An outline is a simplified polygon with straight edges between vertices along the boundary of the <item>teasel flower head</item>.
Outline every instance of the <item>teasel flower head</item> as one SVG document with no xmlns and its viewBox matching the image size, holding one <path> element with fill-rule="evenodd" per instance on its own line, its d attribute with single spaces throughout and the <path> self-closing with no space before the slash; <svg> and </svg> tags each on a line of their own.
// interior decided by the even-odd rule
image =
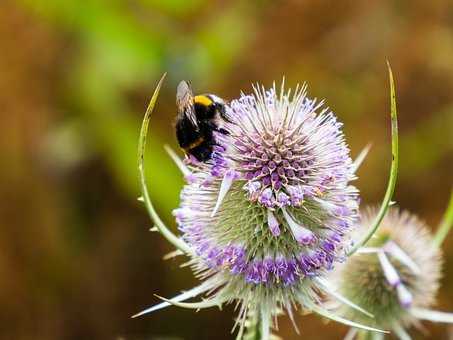
<svg viewBox="0 0 453 340">
<path fill-rule="evenodd" d="M 332 275 L 333 281 L 338 287 L 341 294 L 353 302 L 366 307 L 368 311 L 374 315 L 373 323 L 375 327 L 391 330 L 401 339 L 410 339 L 406 329 L 412 326 L 418 326 L 421 319 L 443 322 L 453 322 L 453 314 L 431 311 L 439 285 L 442 264 L 441 251 L 434 241 L 429 229 L 424 222 L 409 212 L 391 208 L 384 218 L 378 231 L 366 246 L 362 248 L 343 265 L 336 268 Z M 377 209 L 368 209 L 362 215 L 360 225 L 356 232 L 360 234 L 367 230 L 377 214 Z M 356 321 L 364 320 L 361 314 L 351 309 L 341 308 L 346 317 Z M 351 340 L 358 331 L 352 328 L 347 338 Z"/>
<path fill-rule="evenodd" d="M 352 163 L 342 130 L 342 125 L 328 108 L 323 108 L 323 103 L 307 97 L 306 86 L 297 87 L 293 94 L 282 87 L 278 92 L 275 86 L 271 90 L 255 87 L 253 94 L 243 94 L 226 105 L 228 120 L 222 128 L 229 133 L 216 133 L 216 144 L 211 160 L 201 163 L 189 158 L 183 161 L 172 151 L 167 149 L 187 180 L 180 196 L 180 206 L 173 211 L 181 237 L 175 236 L 161 223 L 144 190 L 144 200 L 159 231 L 180 250 L 190 256 L 189 264 L 202 283 L 194 288 L 138 314 L 142 315 L 170 305 L 198 309 L 235 302 L 238 307 L 238 339 L 242 337 L 250 314 L 258 321 L 261 338 L 268 339 L 277 314 L 286 311 L 295 325 L 293 313 L 296 309 L 317 314 L 359 328 L 380 331 L 364 325 L 355 323 L 332 313 L 319 302 L 327 294 L 369 316 L 363 308 L 350 302 L 332 289 L 325 279 L 326 274 L 338 263 L 344 260 L 350 244 L 350 234 L 358 216 L 358 190 L 350 184 L 355 178 L 356 163 Z M 199 295 L 205 295 L 201 302 L 185 302 Z M 149 117 L 147 113 L 141 130 L 146 132 Z M 140 152 L 143 158 L 144 142 Z M 145 187 L 144 176 L 141 183 Z"/>
<path fill-rule="evenodd" d="M 201 262 L 209 277 L 214 271 L 250 286 L 280 287 L 296 285 L 307 278 L 319 276 L 343 256 L 348 234 L 357 216 L 357 190 L 348 183 L 355 178 L 349 152 L 341 130 L 341 124 L 328 109 L 321 110 L 322 103 L 306 98 L 305 86 L 292 96 L 282 91 L 279 96 L 273 88 L 267 91 L 256 89 L 253 95 L 242 95 L 239 99 L 231 101 L 225 110 L 232 123 L 228 123 L 223 127 L 230 133 L 217 135 L 218 144 L 215 148 L 212 161 L 195 165 L 192 169 L 194 176 L 182 191 L 180 207 L 174 212 L 184 239 L 197 253 L 196 262 Z"/>
</svg>

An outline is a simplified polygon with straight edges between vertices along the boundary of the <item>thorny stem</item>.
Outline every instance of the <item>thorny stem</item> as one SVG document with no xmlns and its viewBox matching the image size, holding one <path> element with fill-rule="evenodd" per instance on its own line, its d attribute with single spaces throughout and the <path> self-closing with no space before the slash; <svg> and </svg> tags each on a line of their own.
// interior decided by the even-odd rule
<svg viewBox="0 0 453 340">
<path fill-rule="evenodd" d="M 348 253 L 348 256 L 353 255 L 356 251 L 367 243 L 375 233 L 380 225 L 390 206 L 396 184 L 398 169 L 398 130 L 397 113 L 394 81 L 392 71 L 389 63 L 387 62 L 388 67 L 390 87 L 391 117 L 392 145 L 392 159 L 390 171 L 390 175 L 386 192 L 379 211 L 374 220 L 371 227 L 365 236 L 361 240 L 356 243 Z"/>
<path fill-rule="evenodd" d="M 453 189 L 450 196 L 450 198 L 449 203 L 445 212 L 442 220 L 433 239 L 433 242 L 436 247 L 440 247 L 448 234 L 450 230 L 453 225 Z"/>
</svg>

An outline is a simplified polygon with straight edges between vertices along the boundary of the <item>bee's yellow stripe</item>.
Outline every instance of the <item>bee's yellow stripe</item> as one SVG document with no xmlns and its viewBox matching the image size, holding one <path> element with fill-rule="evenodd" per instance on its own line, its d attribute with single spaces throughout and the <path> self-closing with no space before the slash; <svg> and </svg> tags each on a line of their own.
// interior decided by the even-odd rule
<svg viewBox="0 0 453 340">
<path fill-rule="evenodd" d="M 189 151 L 194 148 L 198 146 L 203 143 L 204 139 L 205 138 L 201 137 L 200 138 L 193 142 L 188 146 L 184 148 L 185 151 Z"/>
<path fill-rule="evenodd" d="M 210 98 L 204 95 L 198 95 L 194 97 L 194 103 L 199 104 L 206 106 L 210 106 L 213 102 Z"/>
</svg>

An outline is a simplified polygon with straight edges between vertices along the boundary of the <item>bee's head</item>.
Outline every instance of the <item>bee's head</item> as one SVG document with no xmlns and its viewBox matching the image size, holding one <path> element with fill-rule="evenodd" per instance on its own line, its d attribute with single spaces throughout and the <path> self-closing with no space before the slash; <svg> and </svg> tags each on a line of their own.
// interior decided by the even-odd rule
<svg viewBox="0 0 453 340">
<path fill-rule="evenodd" d="M 176 102 L 178 110 L 178 114 L 185 117 L 190 120 L 193 125 L 198 128 L 198 125 L 194 109 L 194 99 L 192 90 L 190 84 L 186 81 L 182 80 L 177 87 Z"/>
</svg>

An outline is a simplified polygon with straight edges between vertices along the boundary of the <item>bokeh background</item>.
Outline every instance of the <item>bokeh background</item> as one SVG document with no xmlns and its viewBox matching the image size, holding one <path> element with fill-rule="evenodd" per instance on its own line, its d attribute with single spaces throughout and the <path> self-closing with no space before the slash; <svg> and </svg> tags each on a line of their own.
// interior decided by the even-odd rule
<svg viewBox="0 0 453 340">
<path fill-rule="evenodd" d="M 197 92 L 212 92 L 229 99 L 251 89 L 252 81 L 269 85 L 285 76 L 288 85 L 308 81 L 310 95 L 324 99 L 344 122 L 347 137 L 354 156 L 370 141 L 374 147 L 360 171 L 358 183 L 364 203 L 377 203 L 383 195 L 388 174 L 390 141 L 388 80 L 385 60 L 390 60 L 396 77 L 401 139 L 401 163 L 396 198 L 401 206 L 416 212 L 434 228 L 439 222 L 453 183 L 453 3 L 448 0 L 353 1 L 297 0 L 288 1 L 254 0 L 233 1 L 183 0 L 0 0 L 0 210 L 0 339 L 229 339 L 233 309 L 195 312 L 172 308 L 135 320 L 129 316 L 158 301 L 152 293 L 169 296 L 196 283 L 188 269 L 179 269 L 182 259 L 162 261 L 171 248 L 158 234 L 148 231 L 151 225 L 144 208 L 136 199 L 139 193 L 136 165 L 136 149 L 140 122 L 154 86 L 163 72 L 169 72 L 152 121 L 148 154 L 149 183 L 155 204 L 168 223 L 174 226 L 170 212 L 178 203 L 178 192 L 182 184 L 181 176 L 162 149 L 164 144 L 176 145 L 172 125 L 175 114 L 175 86 L 180 79 L 190 79 Z M 308 316 L 299 318 L 304 339 L 342 339 L 347 328 Z M 438 308 L 453 311 L 453 234 L 444 243 L 446 265 Z M 449 328 L 426 323 L 428 332 L 415 338 L 448 339 Z M 280 334 L 287 339 L 298 338 L 287 319 L 280 320 Z"/>
</svg>

